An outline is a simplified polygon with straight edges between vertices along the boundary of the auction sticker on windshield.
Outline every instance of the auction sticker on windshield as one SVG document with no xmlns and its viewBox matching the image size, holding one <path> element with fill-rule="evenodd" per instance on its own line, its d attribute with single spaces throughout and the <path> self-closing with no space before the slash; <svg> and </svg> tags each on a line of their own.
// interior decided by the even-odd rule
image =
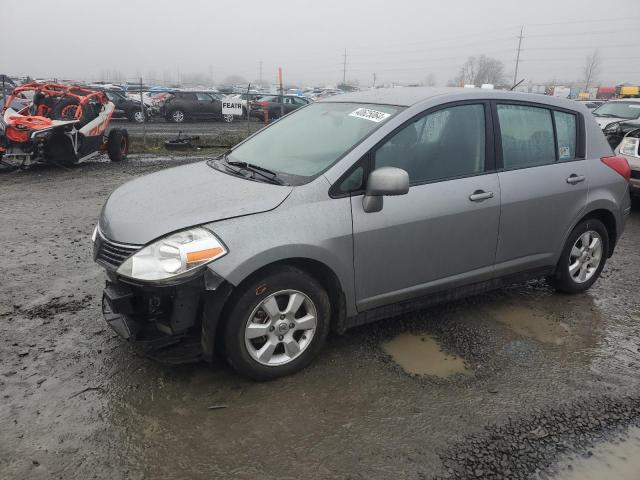
<svg viewBox="0 0 640 480">
<path fill-rule="evenodd" d="M 383 121 L 391 115 L 391 114 L 371 109 L 367 108 L 358 108 L 353 112 L 348 115 L 351 116 L 368 120 L 378 123 Z"/>
</svg>

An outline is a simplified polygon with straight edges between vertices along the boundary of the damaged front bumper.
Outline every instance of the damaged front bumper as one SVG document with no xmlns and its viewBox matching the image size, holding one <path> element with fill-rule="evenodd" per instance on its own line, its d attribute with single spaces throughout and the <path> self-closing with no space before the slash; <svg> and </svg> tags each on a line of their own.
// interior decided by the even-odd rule
<svg viewBox="0 0 640 480">
<path fill-rule="evenodd" d="M 208 269 L 196 276 L 176 285 L 159 286 L 131 283 L 120 278 L 113 272 L 107 271 L 107 281 L 103 292 L 102 309 L 105 321 L 121 337 L 127 340 L 136 350 L 164 363 L 185 363 L 202 360 L 211 361 L 214 355 L 215 345 L 215 334 L 223 307 L 233 287 Z"/>
</svg>

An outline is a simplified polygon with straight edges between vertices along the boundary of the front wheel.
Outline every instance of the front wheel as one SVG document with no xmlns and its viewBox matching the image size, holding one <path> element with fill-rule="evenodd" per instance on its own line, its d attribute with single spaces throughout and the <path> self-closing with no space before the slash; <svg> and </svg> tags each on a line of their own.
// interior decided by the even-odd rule
<svg viewBox="0 0 640 480">
<path fill-rule="evenodd" d="M 549 279 L 551 284 L 560 292 L 572 294 L 586 291 L 596 281 L 604 267 L 609 249 L 609 240 L 608 233 L 602 222 L 596 219 L 587 219 L 578 224 L 570 234 L 565 244 L 554 276 Z"/>
<path fill-rule="evenodd" d="M 297 372 L 305 367 L 317 356 L 325 341 L 329 330 L 330 316 L 330 302 L 327 293 L 315 279 L 298 269 L 291 267 L 281 267 L 251 282 L 236 295 L 224 332 L 225 353 L 229 363 L 238 373 L 259 381 L 270 380 Z"/>
<path fill-rule="evenodd" d="M 234 120 L 234 116 L 229 114 L 225 115 L 223 115 L 223 118 L 224 122 L 228 123 L 232 123 Z"/>
<path fill-rule="evenodd" d="M 146 114 L 144 113 L 140 110 L 135 110 L 129 114 L 129 120 L 136 123 L 144 123 L 147 118 Z"/>
</svg>

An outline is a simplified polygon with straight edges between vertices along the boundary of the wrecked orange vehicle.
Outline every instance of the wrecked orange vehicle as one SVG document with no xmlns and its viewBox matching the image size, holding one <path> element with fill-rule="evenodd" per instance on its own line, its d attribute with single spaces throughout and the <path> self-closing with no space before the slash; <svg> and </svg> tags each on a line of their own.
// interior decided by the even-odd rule
<svg viewBox="0 0 640 480">
<path fill-rule="evenodd" d="M 23 85 L 15 88 L 5 101 L 0 116 L 0 162 L 5 166 L 23 168 L 38 163 L 48 163 L 68 165 L 78 163 L 99 154 L 106 152 L 112 161 L 120 161 L 126 158 L 129 148 L 129 139 L 127 131 L 123 129 L 112 129 L 107 133 L 113 112 L 115 108 L 103 92 L 78 86 L 37 82 Z M 10 107 L 15 97 L 26 93 L 34 96 L 31 104 L 18 112 Z"/>
</svg>

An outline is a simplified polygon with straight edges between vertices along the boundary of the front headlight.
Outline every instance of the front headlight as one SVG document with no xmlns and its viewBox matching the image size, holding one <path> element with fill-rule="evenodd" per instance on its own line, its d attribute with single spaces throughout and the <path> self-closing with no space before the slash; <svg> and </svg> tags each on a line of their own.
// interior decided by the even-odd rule
<svg viewBox="0 0 640 480">
<path fill-rule="evenodd" d="M 227 249 L 215 235 L 206 229 L 198 227 L 169 235 L 143 248 L 129 258 L 118 268 L 117 273 L 121 276 L 144 281 L 160 281 L 170 279 L 192 271 L 206 264 L 223 256 L 227 253 Z"/>
<path fill-rule="evenodd" d="M 618 132 L 620 126 L 620 122 L 614 122 L 607 124 L 603 131 L 605 133 L 613 134 Z"/>
<path fill-rule="evenodd" d="M 638 151 L 638 147 L 640 142 L 640 138 L 630 137 L 625 137 L 622 141 L 619 148 L 619 153 L 629 156 L 638 157 L 640 156 L 640 152 Z"/>
</svg>

